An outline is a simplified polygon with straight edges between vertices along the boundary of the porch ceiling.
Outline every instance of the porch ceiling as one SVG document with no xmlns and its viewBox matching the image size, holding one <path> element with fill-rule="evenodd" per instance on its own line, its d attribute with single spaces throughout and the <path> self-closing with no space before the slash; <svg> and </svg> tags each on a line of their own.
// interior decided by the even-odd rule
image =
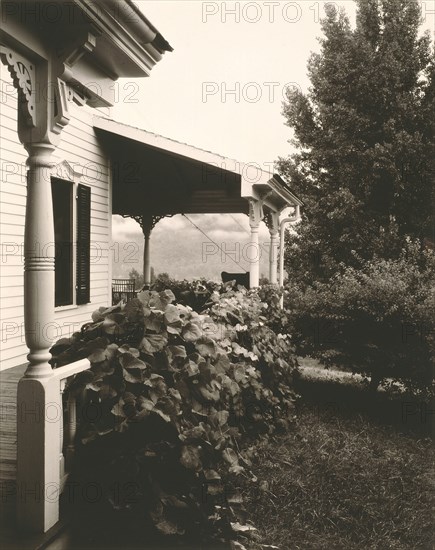
<svg viewBox="0 0 435 550">
<path fill-rule="evenodd" d="M 113 213 L 127 216 L 156 215 L 164 215 L 182 213 L 249 213 L 249 203 L 247 199 L 267 197 L 264 203 L 267 209 L 280 211 L 287 206 L 301 203 L 288 189 L 282 179 L 258 168 L 255 174 L 251 174 L 252 179 L 251 184 L 241 177 L 246 171 L 243 163 L 142 130 L 101 117 L 94 117 L 94 127 L 110 156 L 112 164 L 113 196 Z"/>
</svg>

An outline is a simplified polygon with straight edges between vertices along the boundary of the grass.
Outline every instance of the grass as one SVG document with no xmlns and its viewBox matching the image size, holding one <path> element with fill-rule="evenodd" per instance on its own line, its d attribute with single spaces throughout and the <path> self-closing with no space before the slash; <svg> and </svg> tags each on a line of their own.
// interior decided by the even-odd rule
<svg viewBox="0 0 435 550">
<path fill-rule="evenodd" d="M 253 470 L 259 481 L 254 488 L 247 483 L 241 486 L 250 518 L 259 530 L 260 539 L 265 544 L 278 546 L 281 550 L 297 550 L 416 549 L 429 550 L 433 548 L 433 522 L 434 486 L 433 467 L 435 454 L 430 438 L 409 433 L 402 433 L 390 426 L 382 426 L 359 414 L 344 416 L 331 410 L 320 410 L 310 405 L 303 405 L 298 415 L 298 421 L 293 432 L 257 449 Z M 252 541 L 245 544 L 248 550 L 258 547 Z"/>
</svg>

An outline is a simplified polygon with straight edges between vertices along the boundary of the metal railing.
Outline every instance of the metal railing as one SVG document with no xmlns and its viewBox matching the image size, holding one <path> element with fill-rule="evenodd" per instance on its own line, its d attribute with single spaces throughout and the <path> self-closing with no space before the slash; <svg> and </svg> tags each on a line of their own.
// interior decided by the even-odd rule
<svg viewBox="0 0 435 550">
<path fill-rule="evenodd" d="M 112 305 L 118 304 L 121 300 L 127 302 L 136 297 L 137 293 L 135 287 L 136 279 L 112 279 Z"/>
</svg>

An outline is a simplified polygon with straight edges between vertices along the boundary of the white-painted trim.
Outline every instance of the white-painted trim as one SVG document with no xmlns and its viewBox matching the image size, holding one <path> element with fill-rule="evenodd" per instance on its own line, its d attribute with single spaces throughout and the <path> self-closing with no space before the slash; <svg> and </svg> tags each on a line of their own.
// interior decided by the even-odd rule
<svg viewBox="0 0 435 550">
<path fill-rule="evenodd" d="M 109 239 L 108 246 L 108 270 L 109 276 L 107 288 L 108 295 L 107 296 L 107 303 L 110 307 L 112 304 L 112 290 L 113 268 L 113 262 L 111 256 L 112 231 L 113 221 L 112 219 L 113 215 L 113 185 L 112 162 L 110 156 L 108 159 L 108 222 L 109 225 L 108 230 Z M 91 228 L 91 242 L 92 240 L 92 226 Z"/>
<path fill-rule="evenodd" d="M 59 306 L 55 307 L 55 312 L 58 312 L 72 310 L 77 309 L 80 307 L 75 303 L 69 305 Z"/>
<path fill-rule="evenodd" d="M 90 369 L 91 365 L 89 360 L 85 358 L 61 367 L 53 369 L 52 380 L 57 380 L 61 381 L 86 370 Z"/>
</svg>

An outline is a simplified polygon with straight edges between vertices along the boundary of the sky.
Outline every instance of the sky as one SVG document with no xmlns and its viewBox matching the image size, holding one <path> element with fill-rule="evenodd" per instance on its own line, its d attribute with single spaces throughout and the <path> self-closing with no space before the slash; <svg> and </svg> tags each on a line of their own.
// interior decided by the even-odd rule
<svg viewBox="0 0 435 550">
<path fill-rule="evenodd" d="M 311 51 L 319 49 L 316 37 L 320 35 L 319 13 L 323 12 L 323 2 L 308 0 L 297 2 L 224 2 L 169 0 L 137 0 L 137 4 L 173 47 L 174 51 L 166 54 L 153 70 L 150 78 L 120 84 L 119 100 L 113 110 L 113 117 L 122 116 L 124 120 L 152 131 L 246 162 L 269 163 L 289 152 L 290 131 L 281 114 L 281 106 L 286 86 L 297 87 L 306 90 L 309 84 L 306 72 L 307 61 Z M 341 2 L 350 13 L 354 12 L 353 1 Z"/>
<path fill-rule="evenodd" d="M 324 0 L 275 1 L 235 1 L 136 0 L 136 4 L 173 47 L 153 69 L 150 78 L 118 81 L 116 102 L 111 113 L 114 119 L 245 162 L 269 166 L 281 156 L 287 156 L 291 151 L 291 130 L 285 125 L 281 110 L 286 87 L 298 87 L 304 92 L 308 90 L 307 62 L 311 53 L 320 49 L 317 38 L 321 36 L 320 18 L 324 15 Z M 164 247 L 174 236 L 182 234 L 185 241 L 193 237 L 194 228 L 180 217 L 162 220 L 154 230 L 153 241 L 157 247 Z M 205 223 L 211 232 L 215 227 L 219 237 L 230 241 L 235 222 L 227 217 L 213 217 L 213 223 L 200 216 L 191 216 L 197 224 Z M 140 229 L 134 221 L 114 218 L 114 238 L 141 238 Z M 423 27 L 434 32 L 435 0 L 422 1 L 424 21 Z M 352 0 L 328 2 L 345 9 L 353 24 L 355 19 L 355 4 Z M 246 238 L 249 226 L 246 215 L 233 216 L 245 230 Z M 190 277 L 191 266 L 178 269 L 178 275 Z M 268 240 L 268 231 L 263 228 L 259 239 Z"/>
</svg>

